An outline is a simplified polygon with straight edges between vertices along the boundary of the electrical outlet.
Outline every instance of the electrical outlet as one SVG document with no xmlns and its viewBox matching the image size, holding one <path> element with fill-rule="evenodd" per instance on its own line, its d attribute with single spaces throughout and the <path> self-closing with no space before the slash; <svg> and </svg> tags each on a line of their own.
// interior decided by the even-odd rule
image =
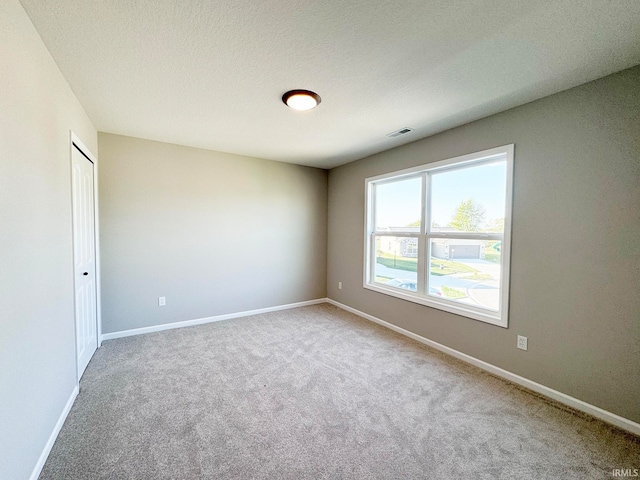
<svg viewBox="0 0 640 480">
<path fill-rule="evenodd" d="M 162 296 L 158 298 L 158 305 L 161 306 L 165 306 L 166 304 L 166 298 L 163 296 Z"/>
<path fill-rule="evenodd" d="M 520 349 L 527 351 L 528 347 L 528 339 L 527 337 L 518 335 L 517 338 L 517 348 Z"/>
<path fill-rule="evenodd" d="M 341 291 L 342 287 L 342 282 L 338 282 L 338 289 L 340 289 Z"/>
</svg>

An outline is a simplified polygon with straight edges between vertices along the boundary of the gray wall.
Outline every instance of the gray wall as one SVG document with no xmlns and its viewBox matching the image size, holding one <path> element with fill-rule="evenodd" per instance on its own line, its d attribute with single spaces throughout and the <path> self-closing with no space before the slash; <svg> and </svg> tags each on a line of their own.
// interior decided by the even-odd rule
<svg viewBox="0 0 640 480">
<path fill-rule="evenodd" d="M 327 172 L 323 170 L 128 137 L 99 133 L 103 329 L 106 333 L 250 310 L 326 297 Z M 158 307 L 158 296 L 166 296 L 166 307 Z"/>
<path fill-rule="evenodd" d="M 639 423 L 640 419 L 640 66 L 629 70 L 330 171 L 329 190 L 328 293 L 332 299 Z M 363 289 L 363 258 L 364 178 L 510 143 L 515 143 L 515 166 L 512 247 L 511 300 L 508 330 Z M 528 336 L 530 349 L 525 352 L 516 349 L 516 334 Z M 337 290 L 337 281 L 343 281 L 343 290 Z"/>
<path fill-rule="evenodd" d="M 49 54 L 26 14 L 17 0 L 7 0 L 0 5 L 0 478 L 22 480 L 29 477 L 76 383 L 74 319 L 69 129 L 73 130 L 93 152 L 97 154 L 97 133 Z"/>
</svg>

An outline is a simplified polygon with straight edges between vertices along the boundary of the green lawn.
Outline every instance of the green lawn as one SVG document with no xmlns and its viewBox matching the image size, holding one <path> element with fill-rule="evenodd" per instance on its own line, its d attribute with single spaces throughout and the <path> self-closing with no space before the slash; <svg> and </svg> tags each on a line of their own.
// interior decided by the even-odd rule
<svg viewBox="0 0 640 480">
<path fill-rule="evenodd" d="M 443 295 L 447 298 L 454 299 L 463 298 L 467 296 L 467 295 L 460 290 L 458 289 L 446 286 L 442 286 L 441 289 Z"/>
<path fill-rule="evenodd" d="M 414 272 L 417 272 L 417 259 L 403 257 L 395 258 L 391 255 L 383 253 L 377 257 L 376 261 L 380 264 L 390 268 Z"/>
<path fill-rule="evenodd" d="M 484 259 L 493 263 L 500 263 L 500 253 L 498 253 L 491 249 L 492 250 L 489 249 L 485 250 L 485 255 Z"/>
<path fill-rule="evenodd" d="M 431 258 L 430 270 L 432 275 L 441 276 L 460 273 L 471 273 L 477 275 L 478 270 L 458 262 L 448 260 Z M 417 258 L 398 257 L 394 258 L 393 255 L 386 253 L 380 253 L 376 259 L 376 262 L 387 267 L 406 271 L 417 272 Z"/>
<path fill-rule="evenodd" d="M 465 273 L 469 272 L 474 274 L 478 272 L 477 270 L 471 267 L 461 263 L 449 260 L 439 259 L 432 258 L 430 266 L 431 274 L 433 275 L 440 276 L 452 274 Z"/>
</svg>

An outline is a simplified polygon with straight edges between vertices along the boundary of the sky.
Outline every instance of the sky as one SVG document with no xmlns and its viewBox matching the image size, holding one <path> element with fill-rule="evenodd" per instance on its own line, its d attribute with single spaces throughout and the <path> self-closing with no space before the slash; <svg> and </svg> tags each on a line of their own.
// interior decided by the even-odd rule
<svg viewBox="0 0 640 480">
<path fill-rule="evenodd" d="M 463 201 L 469 198 L 482 205 L 486 210 L 485 221 L 505 217 L 506 161 L 501 161 L 433 174 L 431 178 L 432 210 L 432 220 L 440 226 L 448 225 L 454 214 L 456 207 Z M 404 226 L 420 219 L 421 188 L 422 178 L 413 178 L 396 182 L 378 185 L 377 191 L 376 215 L 378 228 Z"/>
</svg>

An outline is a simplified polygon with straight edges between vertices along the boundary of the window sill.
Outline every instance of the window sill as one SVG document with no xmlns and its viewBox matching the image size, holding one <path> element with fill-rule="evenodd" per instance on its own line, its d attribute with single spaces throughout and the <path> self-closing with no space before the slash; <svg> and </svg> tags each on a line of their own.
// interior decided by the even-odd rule
<svg viewBox="0 0 640 480">
<path fill-rule="evenodd" d="M 376 284 L 367 284 L 366 281 L 363 285 L 366 289 L 415 303 L 433 308 L 494 325 L 504 328 L 508 328 L 508 322 L 505 314 L 501 317 L 498 313 L 493 314 L 489 313 L 484 313 L 475 309 L 463 305 L 453 304 L 445 300 L 441 301 L 434 298 L 421 296 L 412 292 L 405 291 Z"/>
</svg>

